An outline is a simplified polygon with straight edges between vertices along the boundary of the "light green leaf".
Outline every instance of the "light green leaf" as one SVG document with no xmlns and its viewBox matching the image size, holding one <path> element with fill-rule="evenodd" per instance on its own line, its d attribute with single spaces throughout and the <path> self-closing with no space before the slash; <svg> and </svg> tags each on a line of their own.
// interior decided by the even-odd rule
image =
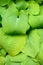
<svg viewBox="0 0 43 65">
<path fill-rule="evenodd" d="M 28 1 L 28 10 L 27 8 L 28 13 L 34 15 L 38 15 L 40 12 L 40 7 L 38 3 L 34 1 L 30 1 L 29 3 Z"/>
<path fill-rule="evenodd" d="M 16 5 L 17 9 L 20 10 L 25 10 L 28 6 L 27 7 L 27 2 L 23 1 L 21 1 L 21 0 L 17 2 Z"/>
<path fill-rule="evenodd" d="M 41 44 L 40 50 L 37 56 L 37 58 L 41 65 L 43 65 L 43 41 Z"/>
<path fill-rule="evenodd" d="M 43 0 L 34 0 L 40 4 L 43 3 Z"/>
<path fill-rule="evenodd" d="M 26 34 L 27 30 L 30 29 L 30 25 L 28 23 L 28 15 L 23 11 L 24 12 L 20 14 L 19 18 L 17 18 L 17 14 L 16 16 L 13 12 L 7 12 L 3 18 L 2 24 L 3 30 L 4 32 L 10 34 L 17 33 Z"/>
<path fill-rule="evenodd" d="M 6 56 L 5 63 L 5 65 L 21 65 L 21 63 L 17 62 L 12 62 L 10 58 L 8 57 L 10 56 Z"/>
<path fill-rule="evenodd" d="M 24 0 L 16 0 L 16 2 L 22 1 L 26 1 Z"/>
<path fill-rule="evenodd" d="M 9 0 L 0 0 L 0 6 L 3 6 L 9 3 L 11 1 Z"/>
<path fill-rule="evenodd" d="M 4 7 L 0 7 L 0 14 L 1 16 L 5 14 L 6 10 Z"/>
<path fill-rule="evenodd" d="M 26 42 L 26 35 L 19 35 L 17 36 L 18 35 L 14 36 L 5 35 L 2 31 L 1 29 L 0 36 L 0 44 L 6 51 L 7 53 L 8 51 L 9 55 L 14 56 L 20 52 L 21 52 L 22 48 L 23 49 Z"/>
<path fill-rule="evenodd" d="M 0 14 L 0 27 L 2 27 L 2 18 Z"/>
<path fill-rule="evenodd" d="M 0 48 L 1 50 L 1 46 L 0 44 Z"/>
<path fill-rule="evenodd" d="M 5 49 L 1 49 L 1 51 L 0 51 L 2 56 L 6 56 L 6 52 Z"/>
<path fill-rule="evenodd" d="M 8 58 L 12 61 L 10 62 L 22 62 L 26 60 L 27 58 L 27 56 L 25 54 L 21 53 L 17 55 L 12 57 L 13 56 L 8 55 L 6 56 L 7 60 Z"/>
<path fill-rule="evenodd" d="M 26 11 L 22 11 L 21 10 L 20 15 L 17 21 L 15 22 L 17 22 L 16 25 L 16 29 L 18 33 L 21 33 L 26 34 L 27 30 L 30 29 L 30 25 L 28 23 L 28 15 L 24 12 Z"/>
<path fill-rule="evenodd" d="M 8 12 L 8 16 L 10 12 L 10 15 L 12 11 L 12 14 L 18 15 L 18 11 L 16 7 L 16 4 L 13 2 L 12 1 L 9 5 Z"/>
<path fill-rule="evenodd" d="M 20 64 L 23 65 L 40 65 L 37 61 L 37 63 L 32 60 L 33 59 L 28 57 L 25 61 Z"/>
<path fill-rule="evenodd" d="M 40 43 L 43 42 L 43 29 L 37 29 L 38 33 L 40 37 Z"/>
<path fill-rule="evenodd" d="M 43 27 L 43 15 L 36 16 L 30 15 L 29 18 L 29 23 L 32 28 L 39 28 Z"/>
<path fill-rule="evenodd" d="M 5 62 L 5 58 L 2 56 L 0 56 L 0 65 L 4 65 Z"/>
<path fill-rule="evenodd" d="M 21 63 L 16 63 L 12 62 L 8 61 L 10 62 L 7 61 L 5 65 L 21 65 Z"/>
<path fill-rule="evenodd" d="M 40 14 L 43 15 L 43 5 L 41 6 L 40 7 Z"/>
<path fill-rule="evenodd" d="M 27 40 L 27 42 L 23 50 L 21 51 L 24 53 L 28 56 L 30 56 L 34 58 L 35 58 L 35 57 L 39 51 L 40 45 L 40 38 L 37 32 L 37 30 L 32 30 L 29 34 Z"/>
</svg>

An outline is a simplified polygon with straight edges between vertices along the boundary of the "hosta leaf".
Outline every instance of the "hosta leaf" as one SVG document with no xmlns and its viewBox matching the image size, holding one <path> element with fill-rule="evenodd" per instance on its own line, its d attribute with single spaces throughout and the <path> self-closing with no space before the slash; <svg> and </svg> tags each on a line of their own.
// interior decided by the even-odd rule
<svg viewBox="0 0 43 65">
<path fill-rule="evenodd" d="M 6 56 L 6 52 L 5 49 L 1 49 L 1 51 L 0 51 L 2 56 Z"/>
<path fill-rule="evenodd" d="M 9 12 L 3 17 L 2 26 L 3 26 L 3 30 L 5 33 L 8 33 L 8 34 L 13 34 L 13 33 L 23 33 L 23 34 L 26 34 L 27 30 L 30 28 L 30 25 L 28 24 L 28 15 L 24 11 L 23 14 L 22 13 L 20 15 L 19 18 L 17 18 L 17 15 L 14 14 L 13 12 L 10 12 L 10 13 Z M 9 13 L 9 14 L 8 13 Z"/>
<path fill-rule="evenodd" d="M 17 9 L 19 10 L 23 10 L 27 8 L 28 7 L 26 2 L 25 1 L 21 1 L 21 0 L 17 2 L 16 5 Z"/>
<path fill-rule="evenodd" d="M 40 65 L 40 64 L 33 61 L 31 57 L 30 59 L 29 56 L 25 61 L 20 64 L 23 65 Z"/>
<path fill-rule="evenodd" d="M 43 65 L 43 41 L 41 44 L 40 50 L 37 56 L 37 58 L 41 65 Z"/>
<path fill-rule="evenodd" d="M 11 62 L 7 60 L 5 64 L 6 65 L 21 65 L 21 63 L 17 63 Z"/>
<path fill-rule="evenodd" d="M 34 1 L 30 1 L 29 3 L 28 10 L 27 10 L 29 14 L 36 15 L 38 15 L 40 11 L 40 8 L 38 3 Z"/>
<path fill-rule="evenodd" d="M 40 8 L 40 14 L 43 15 L 43 4 Z"/>
<path fill-rule="evenodd" d="M 40 38 L 37 32 L 37 30 L 32 30 L 29 34 L 27 40 L 27 42 L 23 50 L 21 51 L 24 53 L 28 56 L 30 56 L 34 58 L 37 54 L 39 52 L 40 44 Z M 36 50 L 37 50 L 37 51 L 36 52 Z"/>
<path fill-rule="evenodd" d="M 1 32 L 0 33 L 0 44 L 9 54 L 10 55 L 14 56 L 15 55 L 19 53 L 19 51 L 20 53 L 22 49 L 23 49 L 26 42 L 26 35 L 22 35 L 21 37 L 21 35 L 15 36 L 10 36 L 6 35 Z"/>
<path fill-rule="evenodd" d="M 17 21 L 16 25 L 16 29 L 17 31 L 15 32 L 26 34 L 27 30 L 30 29 L 30 25 L 28 23 L 28 15 L 24 12 L 26 11 L 22 11 L 21 13 L 20 11 L 20 15 Z"/>
<path fill-rule="evenodd" d="M 6 10 L 4 7 L 0 7 L 0 14 L 1 16 L 5 14 Z"/>
<path fill-rule="evenodd" d="M 5 48 L 7 50 L 9 54 L 13 56 L 19 53 L 20 51 L 21 53 L 21 51 L 24 47 L 26 40 L 26 36 L 16 36 L 8 38 L 7 43 L 6 41 L 5 45 L 6 43 Z"/>
<path fill-rule="evenodd" d="M 15 28 L 16 24 L 15 26 L 16 20 L 17 18 L 15 17 L 18 17 L 12 14 L 8 17 L 9 16 L 3 17 L 2 25 L 3 29 L 3 30 L 5 33 L 9 33 L 10 34 L 14 33 Z"/>
<path fill-rule="evenodd" d="M 43 42 L 43 29 L 37 29 L 38 33 L 40 37 L 40 42 Z"/>
<path fill-rule="evenodd" d="M 38 28 L 43 27 L 43 15 L 36 16 L 30 15 L 29 18 L 29 23 L 32 28 Z"/>
<path fill-rule="evenodd" d="M 9 0 L 0 0 L 0 6 L 3 6 L 9 3 L 11 1 Z"/>
<path fill-rule="evenodd" d="M 43 1 L 43 0 L 34 0 L 37 1 L 40 5 Z"/>
<path fill-rule="evenodd" d="M 2 56 L 0 56 L 0 65 L 4 65 L 5 62 L 5 58 Z"/>
<path fill-rule="evenodd" d="M 11 4 L 7 10 L 4 16 L 3 15 L 2 24 L 3 28 L 4 26 L 4 31 L 8 33 L 8 31 L 11 32 L 13 32 L 15 27 L 14 25 L 16 21 L 18 10 L 17 11 L 16 7 L 14 3 L 11 3 Z M 13 23 L 12 24 L 12 22 L 13 22 Z"/>
<path fill-rule="evenodd" d="M 13 2 L 11 2 L 8 9 L 8 13 L 10 13 L 11 15 L 11 12 L 17 15 L 18 15 L 18 11 L 16 7 L 16 4 Z M 10 14 L 8 14 L 8 15 L 9 15 Z"/>
<path fill-rule="evenodd" d="M 8 58 L 13 62 L 22 62 L 26 60 L 27 58 L 27 56 L 25 54 L 21 53 L 17 55 L 12 57 L 13 56 L 8 55 L 6 56 L 7 60 Z"/>
<path fill-rule="evenodd" d="M 14 60 L 14 58 L 10 56 L 6 56 L 6 59 L 5 59 L 5 65 L 21 65 L 21 63 L 12 61 L 12 59 Z M 12 59 L 11 58 L 12 58 Z"/>
</svg>

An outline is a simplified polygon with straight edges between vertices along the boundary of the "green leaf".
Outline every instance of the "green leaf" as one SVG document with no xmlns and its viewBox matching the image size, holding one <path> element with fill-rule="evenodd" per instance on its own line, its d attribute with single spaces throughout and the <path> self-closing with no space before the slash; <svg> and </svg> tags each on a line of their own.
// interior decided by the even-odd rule
<svg viewBox="0 0 43 65">
<path fill-rule="evenodd" d="M 8 63 L 8 61 L 4 64 L 7 65 L 21 65 L 21 63 L 17 63 L 11 62 L 9 61 Z"/>
<path fill-rule="evenodd" d="M 11 14 L 11 12 L 16 15 L 18 15 L 18 11 L 16 7 L 16 4 L 15 3 L 11 1 L 10 5 L 9 3 L 8 12 L 8 16 L 10 12 Z"/>
<path fill-rule="evenodd" d="M 40 43 L 43 42 L 43 29 L 37 29 L 38 33 L 40 37 Z"/>
<path fill-rule="evenodd" d="M 0 28 L 2 25 L 2 18 L 0 14 Z"/>
<path fill-rule="evenodd" d="M 21 11 L 18 19 L 16 22 L 17 22 L 16 25 L 16 30 L 19 34 L 20 33 L 26 34 L 27 30 L 30 29 L 30 25 L 28 23 L 28 15 L 24 12 L 26 11 Z"/>
<path fill-rule="evenodd" d="M 18 19 L 16 14 L 13 14 L 15 13 L 10 11 L 8 12 L 7 12 L 3 18 L 2 24 L 3 30 L 4 32 L 10 34 L 17 33 L 26 34 L 27 30 L 30 29 L 30 25 L 28 23 L 28 16 L 25 12 L 24 10 L 22 13 L 21 12 Z"/>
<path fill-rule="evenodd" d="M 0 56 L 0 65 L 4 65 L 5 62 L 5 58 L 2 56 Z"/>
<path fill-rule="evenodd" d="M 43 5 L 41 6 L 40 7 L 40 14 L 43 15 Z"/>
<path fill-rule="evenodd" d="M 35 57 L 39 51 L 40 45 L 40 38 L 37 32 L 37 30 L 32 30 L 29 34 L 27 38 L 27 43 L 25 45 L 24 49 L 21 51 L 24 53 L 28 56 L 30 56 L 34 58 L 35 58 Z"/>
<path fill-rule="evenodd" d="M 21 1 L 21 0 L 17 2 L 16 5 L 17 9 L 20 10 L 24 10 L 28 7 L 26 2 L 25 1 Z"/>
<path fill-rule="evenodd" d="M 2 56 L 6 56 L 6 52 L 5 49 L 1 49 L 1 51 L 0 51 Z"/>
<path fill-rule="evenodd" d="M 5 28 L 3 28 L 5 32 L 9 33 L 7 32 L 13 32 L 15 27 L 14 25 L 15 25 L 16 20 L 18 13 L 18 9 L 17 11 L 16 7 L 14 3 L 11 3 L 11 4 L 7 10 L 4 16 L 3 17 L 2 22 L 2 26 Z"/>
<path fill-rule="evenodd" d="M 0 6 L 3 6 L 9 3 L 11 1 L 9 0 L 0 0 Z"/>
<path fill-rule="evenodd" d="M 29 1 L 28 4 L 28 10 L 27 8 L 28 13 L 34 15 L 38 15 L 40 12 L 40 7 L 38 3 L 34 1 Z"/>
<path fill-rule="evenodd" d="M 8 58 L 13 62 L 19 62 L 17 63 L 25 61 L 27 58 L 27 56 L 25 54 L 21 53 L 17 55 L 12 57 L 13 56 L 8 55 L 6 56 L 7 60 Z"/>
<path fill-rule="evenodd" d="M 6 44 L 5 42 L 5 46 L 4 46 L 6 50 L 7 50 L 9 54 L 13 56 L 18 54 L 20 51 L 21 53 L 21 51 L 24 47 L 26 41 L 26 37 L 24 36 L 16 36 L 12 37 L 12 35 L 9 39 L 8 37 Z"/>
<path fill-rule="evenodd" d="M 34 0 L 36 1 L 40 4 L 43 3 L 43 0 Z"/>
<path fill-rule="evenodd" d="M 7 53 L 8 51 L 9 55 L 14 56 L 18 54 L 20 51 L 21 53 L 22 48 L 23 49 L 26 42 L 26 35 L 22 35 L 14 36 L 5 35 L 1 29 L 0 36 L 0 44 L 6 51 Z"/>
<path fill-rule="evenodd" d="M 16 2 L 22 1 L 26 1 L 24 0 L 16 0 Z"/>
<path fill-rule="evenodd" d="M 11 13 L 11 14 L 10 13 L 5 15 L 5 16 L 3 17 L 3 19 L 2 19 L 2 28 L 3 28 L 3 30 L 5 33 L 7 33 L 7 34 L 13 34 L 15 30 L 15 27 L 16 27 L 16 19 L 17 19 L 17 16 L 16 15 L 14 15 L 14 13 Z M 10 15 L 9 15 L 10 14 Z"/>
<path fill-rule="evenodd" d="M 4 7 L 0 7 L 0 15 L 5 14 L 6 9 Z"/>
<path fill-rule="evenodd" d="M 5 65 L 20 65 L 22 64 L 18 62 L 14 62 L 10 61 L 13 60 L 8 57 L 10 56 L 6 56 L 5 63 Z"/>
<path fill-rule="evenodd" d="M 0 48 L 1 50 L 1 46 L 0 44 Z"/>
<path fill-rule="evenodd" d="M 33 59 L 28 57 L 25 61 L 20 64 L 23 65 L 40 65 L 37 61 L 37 63 L 32 60 Z"/>
<path fill-rule="evenodd" d="M 32 28 L 39 28 L 43 27 L 43 15 L 36 16 L 30 15 L 29 18 L 29 23 Z"/>
<path fill-rule="evenodd" d="M 37 58 L 41 65 L 43 65 L 43 41 L 41 44 L 40 50 L 37 56 Z"/>
</svg>

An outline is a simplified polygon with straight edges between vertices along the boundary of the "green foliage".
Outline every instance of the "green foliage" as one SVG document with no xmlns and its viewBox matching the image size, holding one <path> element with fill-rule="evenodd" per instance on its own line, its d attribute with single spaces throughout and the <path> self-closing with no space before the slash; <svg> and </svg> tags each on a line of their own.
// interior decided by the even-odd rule
<svg viewBox="0 0 43 65">
<path fill-rule="evenodd" d="M 40 45 L 40 38 L 37 32 L 37 30 L 32 30 L 28 36 L 27 37 L 27 41 L 23 50 L 21 51 L 24 53 L 28 56 L 30 56 L 34 58 L 35 58 L 35 57 L 39 51 Z M 37 51 L 36 52 L 36 50 L 37 50 Z"/>
<path fill-rule="evenodd" d="M 43 0 L 0 0 L 0 65 L 43 65 Z"/>
<path fill-rule="evenodd" d="M 27 10 L 28 14 L 37 15 L 40 13 L 40 7 L 38 3 L 34 1 L 29 1 L 28 4 L 28 9 Z"/>
<path fill-rule="evenodd" d="M 3 6 L 9 3 L 11 1 L 9 0 L 0 0 L 0 6 Z"/>
</svg>

